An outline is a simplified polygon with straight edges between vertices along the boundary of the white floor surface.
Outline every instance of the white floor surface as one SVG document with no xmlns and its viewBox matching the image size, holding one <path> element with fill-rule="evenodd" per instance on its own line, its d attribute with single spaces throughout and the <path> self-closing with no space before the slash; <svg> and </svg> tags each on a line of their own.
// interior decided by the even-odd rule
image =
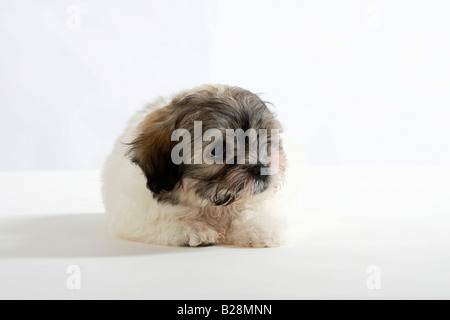
<svg viewBox="0 0 450 320">
<path fill-rule="evenodd" d="M 33 172 L 0 173 L 0 299 L 269 299 L 391 299 L 450 298 L 450 168 L 316 167 L 305 169 L 305 185 L 300 202 L 298 235 L 296 240 L 286 247 L 269 249 L 253 249 L 219 246 L 195 248 L 172 248 L 133 243 L 109 238 L 104 228 L 104 215 L 99 190 L 100 184 L 97 172 Z M 72 265 L 80 266 L 81 274 L 81 290 L 69 290 L 67 286 L 67 268 Z M 380 288 L 371 286 L 379 278 Z"/>
</svg>

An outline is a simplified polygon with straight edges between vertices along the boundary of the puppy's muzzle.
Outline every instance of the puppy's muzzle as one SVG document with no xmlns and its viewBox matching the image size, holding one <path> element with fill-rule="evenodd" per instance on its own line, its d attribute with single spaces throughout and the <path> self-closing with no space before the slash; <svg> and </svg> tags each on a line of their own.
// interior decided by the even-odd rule
<svg viewBox="0 0 450 320">
<path fill-rule="evenodd" d="M 256 163 L 258 164 L 251 165 L 249 169 L 249 171 L 255 179 L 262 181 L 264 181 L 268 179 L 268 175 L 263 175 L 262 173 L 262 169 L 267 169 L 270 167 L 267 165 L 265 165 L 261 163 Z"/>
</svg>

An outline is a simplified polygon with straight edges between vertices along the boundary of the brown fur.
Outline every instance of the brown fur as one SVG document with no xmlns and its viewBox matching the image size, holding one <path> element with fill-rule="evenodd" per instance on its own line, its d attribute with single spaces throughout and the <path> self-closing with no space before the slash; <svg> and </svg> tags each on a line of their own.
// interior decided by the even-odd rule
<svg viewBox="0 0 450 320">
<path fill-rule="evenodd" d="M 190 205 L 201 206 L 206 204 L 223 206 L 241 204 L 249 197 L 270 187 L 282 180 L 271 177 L 257 183 L 250 173 L 251 166 L 247 164 L 216 164 L 212 165 L 202 164 L 185 164 L 175 165 L 171 160 L 171 151 L 177 142 L 171 141 L 172 130 L 183 128 L 189 131 L 193 140 L 194 134 L 194 121 L 202 121 L 203 131 L 214 128 L 222 131 L 225 141 L 225 129 L 232 129 L 282 129 L 273 114 L 259 97 L 249 91 L 236 87 L 216 86 L 204 86 L 193 90 L 187 91 L 177 96 L 166 106 L 151 112 L 138 126 L 138 134 L 135 140 L 130 143 L 129 153 L 131 160 L 139 166 L 147 177 L 147 186 L 159 201 L 175 204 L 189 202 Z M 280 146 L 280 162 L 284 164 L 284 157 Z M 192 198 L 184 196 L 192 193 Z M 267 141 L 270 145 L 270 133 Z M 204 142 L 203 147 L 211 143 Z M 190 188 L 188 194 L 185 188 Z M 280 168 L 280 175 L 284 169 Z"/>
</svg>

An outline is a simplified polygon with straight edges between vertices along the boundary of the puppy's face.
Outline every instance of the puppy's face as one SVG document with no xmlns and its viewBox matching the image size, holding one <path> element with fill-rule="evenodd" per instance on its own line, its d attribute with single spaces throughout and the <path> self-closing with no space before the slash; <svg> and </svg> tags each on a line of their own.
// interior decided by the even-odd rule
<svg viewBox="0 0 450 320">
<path fill-rule="evenodd" d="M 129 155 L 134 163 L 140 166 L 147 179 L 147 187 L 152 191 L 155 198 L 162 202 L 198 206 L 224 206 L 241 204 L 252 197 L 273 194 L 283 181 L 285 160 L 278 134 L 281 128 L 273 114 L 259 97 L 248 91 L 237 87 L 215 86 L 207 86 L 182 93 L 175 97 L 169 105 L 151 112 L 138 127 L 138 134 L 135 140 L 130 143 Z M 182 136 L 174 134 L 181 132 Z"/>
</svg>

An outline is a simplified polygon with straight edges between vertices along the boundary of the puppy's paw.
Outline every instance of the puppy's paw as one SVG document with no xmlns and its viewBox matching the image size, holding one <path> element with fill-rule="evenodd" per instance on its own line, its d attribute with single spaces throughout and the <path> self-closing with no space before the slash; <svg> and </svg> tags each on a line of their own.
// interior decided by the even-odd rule
<svg viewBox="0 0 450 320">
<path fill-rule="evenodd" d="M 250 237 L 239 243 L 240 246 L 250 247 L 257 248 L 261 248 L 278 247 L 282 246 L 285 242 L 283 239 L 269 236 L 259 236 L 255 237 Z"/>
<path fill-rule="evenodd" d="M 284 245 L 286 242 L 284 238 L 280 234 L 273 232 L 268 231 L 264 231 L 258 228 L 254 227 L 250 227 L 245 230 L 240 230 L 231 235 L 229 239 L 231 244 L 243 247 L 263 248 L 274 247 L 278 247 Z"/>
<path fill-rule="evenodd" d="M 199 246 L 213 245 L 219 241 L 220 235 L 216 230 L 206 224 L 202 223 L 195 223 L 183 230 L 180 241 L 182 241 L 181 245 L 194 247 Z"/>
</svg>

